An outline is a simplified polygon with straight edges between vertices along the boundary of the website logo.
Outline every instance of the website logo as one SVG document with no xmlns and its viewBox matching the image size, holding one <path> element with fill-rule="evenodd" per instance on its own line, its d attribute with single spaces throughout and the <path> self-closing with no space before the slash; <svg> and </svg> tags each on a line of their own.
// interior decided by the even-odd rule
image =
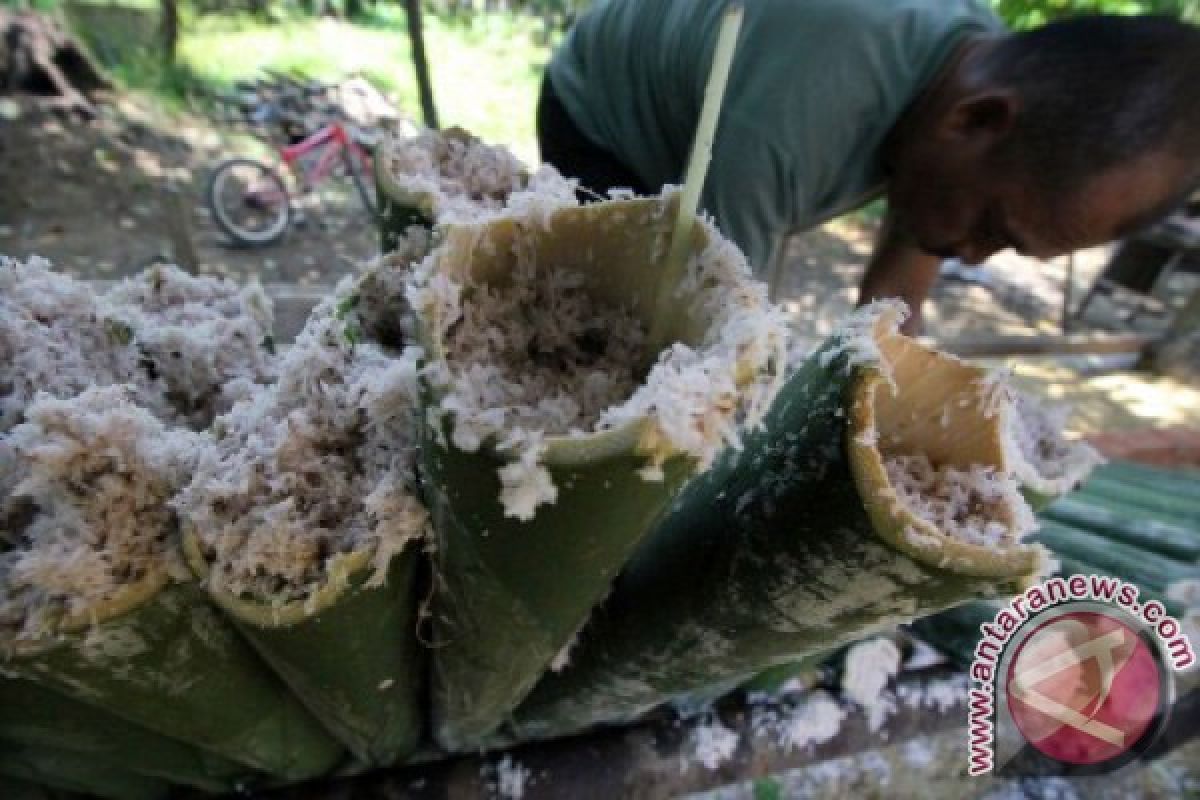
<svg viewBox="0 0 1200 800">
<path fill-rule="evenodd" d="M 1028 589 L 999 610 L 994 620 L 981 626 L 982 637 L 976 647 L 969 701 L 969 773 L 975 776 L 989 772 L 1021 774 L 1046 772 L 1047 763 L 1062 774 L 1089 774 L 1114 770 L 1146 751 L 1166 725 L 1174 693 L 1173 672 L 1195 666 L 1195 656 L 1190 643 L 1159 601 L 1139 602 L 1140 593 L 1135 586 L 1107 576 L 1075 576 L 1051 579 Z"/>
</svg>

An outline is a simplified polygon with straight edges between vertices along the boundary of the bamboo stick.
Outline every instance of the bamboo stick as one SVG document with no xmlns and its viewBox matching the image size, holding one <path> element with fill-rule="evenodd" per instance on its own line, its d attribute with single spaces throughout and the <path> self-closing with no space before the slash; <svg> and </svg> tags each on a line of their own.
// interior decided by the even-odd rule
<svg viewBox="0 0 1200 800">
<path fill-rule="evenodd" d="M 744 9 L 741 3 L 733 3 L 724 11 L 704 96 L 701 114 L 691 152 L 667 258 L 655 294 L 655 311 L 648 339 L 650 357 L 655 358 L 667 345 L 667 319 L 671 311 L 673 290 L 681 281 L 687 263 L 700 196 L 709 166 L 714 136 L 743 17 Z"/>
</svg>

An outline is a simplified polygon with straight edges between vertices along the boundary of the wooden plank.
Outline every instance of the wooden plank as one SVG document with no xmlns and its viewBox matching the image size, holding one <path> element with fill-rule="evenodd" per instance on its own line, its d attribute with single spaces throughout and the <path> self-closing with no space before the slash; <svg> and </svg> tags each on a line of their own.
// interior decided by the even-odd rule
<svg viewBox="0 0 1200 800">
<path fill-rule="evenodd" d="M 739 735 L 734 755 L 714 770 L 696 762 L 691 734 L 699 725 L 694 721 L 682 722 L 672 714 L 660 714 L 628 727 L 610 728 L 560 740 L 520 745 L 505 753 L 530 775 L 521 800 L 602 800 L 677 797 L 840 758 L 943 731 L 966 728 L 965 687 L 956 703 L 932 709 L 902 702 L 882 726 L 872 732 L 862 712 L 854 712 L 844 719 L 836 736 L 818 745 L 790 749 L 779 735 L 755 735 L 752 708 L 737 698 L 719 704 L 718 714 L 723 724 Z M 393 799 L 464 798 L 498 796 L 489 783 L 501 754 L 462 756 L 399 769 L 376 771 L 352 778 L 314 782 L 269 793 L 274 800 L 339 800 L 357 797 L 376 797 Z M 922 691 L 929 685 L 945 685 L 956 673 L 946 666 L 904 675 L 900 685 L 908 691 Z"/>
<path fill-rule="evenodd" d="M 1080 333 L 1056 335 L 978 335 L 946 340 L 925 339 L 926 343 L 961 357 L 995 357 L 1029 355 L 1060 355 L 1141 353 L 1154 339 L 1144 334 L 1130 333 L 1118 334 L 1096 333 Z"/>
</svg>

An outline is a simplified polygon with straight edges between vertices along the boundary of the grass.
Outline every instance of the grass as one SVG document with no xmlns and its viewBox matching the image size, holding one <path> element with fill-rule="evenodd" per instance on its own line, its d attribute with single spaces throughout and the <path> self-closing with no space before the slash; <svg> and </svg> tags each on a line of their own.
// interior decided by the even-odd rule
<svg viewBox="0 0 1200 800">
<path fill-rule="evenodd" d="M 404 15 L 399 7 L 379 5 L 379 11 L 366 20 L 351 22 L 335 19 L 291 16 L 272 22 L 246 16 L 208 16 L 187 20 L 180 40 L 176 66 L 164 68 L 153 51 L 97 41 L 99 30 L 82 31 L 104 55 L 117 79 L 131 89 L 146 90 L 173 104 L 197 88 L 223 88 L 268 68 L 328 81 L 360 73 L 392 98 L 406 115 L 419 119 L 420 113 Z M 535 160 L 534 110 L 541 76 L 553 48 L 538 41 L 539 23 L 532 19 L 504 14 L 485 14 L 468 21 L 425 16 L 425 36 L 440 124 L 463 126 L 490 142 L 507 144 L 526 160 Z"/>
</svg>

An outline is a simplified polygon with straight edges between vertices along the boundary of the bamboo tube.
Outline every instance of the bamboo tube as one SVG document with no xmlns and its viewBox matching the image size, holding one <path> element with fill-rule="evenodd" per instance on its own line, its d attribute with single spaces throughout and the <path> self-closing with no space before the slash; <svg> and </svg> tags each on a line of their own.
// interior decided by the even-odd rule
<svg viewBox="0 0 1200 800">
<path fill-rule="evenodd" d="M 700 686 L 800 659 L 970 598 L 1023 584 L 1043 567 L 1041 549 L 1009 540 L 993 547 L 974 544 L 940 531 L 899 504 L 885 472 L 881 449 L 922 453 L 941 464 L 987 464 L 1005 471 L 1004 429 L 997 415 L 986 415 L 982 371 L 925 349 L 895 333 L 896 317 L 874 310 L 873 325 L 850 325 L 791 375 L 765 420 L 765 427 L 683 492 L 671 512 L 633 556 L 602 612 L 594 616 L 567 671 L 545 677 L 516 712 L 508 730 L 517 739 L 564 735 L 597 723 L 623 721 Z M 1013 523 L 1028 511 L 1016 492 L 999 516 Z"/>
<path fill-rule="evenodd" d="M 678 451 L 659 429 L 659 413 L 640 414 L 608 429 L 546 437 L 539 463 L 557 490 L 555 502 L 538 506 L 530 518 L 513 517 L 499 499 L 503 486 L 498 474 L 511 460 L 489 440 L 472 452 L 455 445 L 453 414 L 426 428 L 422 454 L 427 502 L 436 532 L 433 671 L 434 737 L 450 750 L 475 748 L 502 722 L 543 673 L 568 656 L 570 644 L 640 539 L 665 511 L 675 493 L 697 469 L 697 460 Z M 666 245 L 674 197 L 610 202 L 560 210 L 541 220 L 500 219 L 483 225 L 447 227 L 443 244 L 427 264 L 432 279 L 497 286 L 511 279 L 519 259 L 574 271 L 597 302 L 630 309 L 647 323 L 652 310 L 660 256 Z M 705 224 L 693 230 L 694 263 L 717 268 L 705 258 L 730 258 L 730 278 L 740 299 L 700 305 L 698 298 L 713 290 L 707 281 L 694 281 L 693 295 L 680 301 L 671 319 L 671 338 L 697 348 L 714 332 L 715 320 L 747 303 L 771 319 L 764 296 L 756 295 L 743 260 Z M 447 374 L 444 332 L 453 316 L 433 305 L 419 310 L 419 337 L 430 359 L 429 374 Z M 738 385 L 751 386 L 768 379 L 773 355 L 748 341 L 723 369 L 736 369 Z M 426 393 L 427 418 L 438 410 L 446 389 L 430 384 Z M 736 394 L 725 399 L 730 413 L 744 404 Z M 646 470 L 661 471 L 660 480 L 647 480 Z"/>
<path fill-rule="evenodd" d="M 252 785 L 258 776 L 237 763 L 151 732 L 113 715 L 45 689 L 30 681 L 0 676 L 0 740 L 38 747 L 51 747 L 133 773 L 211 792 L 227 792 Z"/>
</svg>

